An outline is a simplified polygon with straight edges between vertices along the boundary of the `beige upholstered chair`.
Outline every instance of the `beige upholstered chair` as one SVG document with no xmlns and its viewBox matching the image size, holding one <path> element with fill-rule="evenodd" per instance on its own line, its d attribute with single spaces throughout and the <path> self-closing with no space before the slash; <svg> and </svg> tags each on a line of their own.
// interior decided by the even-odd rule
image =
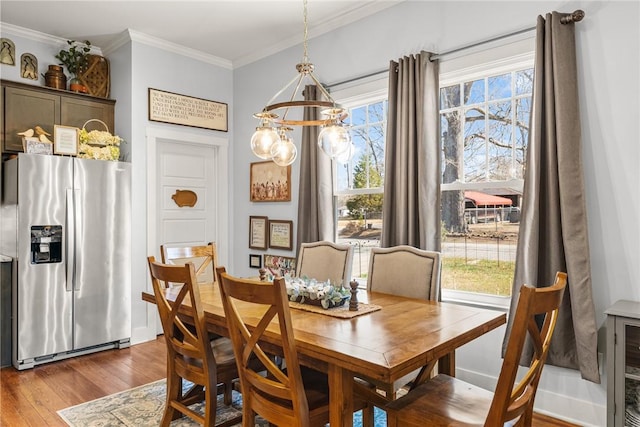
<svg viewBox="0 0 640 427">
<path fill-rule="evenodd" d="M 318 241 L 320 242 L 302 243 L 297 260 L 296 269 L 296 276 L 301 277 L 305 276 L 321 281 L 329 280 L 333 283 L 342 285 L 348 288 L 351 277 L 351 273 L 353 250 L 351 245 L 341 245 L 326 241 Z"/>
<path fill-rule="evenodd" d="M 410 391 L 407 396 L 398 399 L 386 406 L 389 427 L 419 427 L 432 425 L 447 426 L 503 426 L 508 422 L 515 427 L 528 427 L 532 425 L 534 401 L 537 388 L 548 352 L 558 316 L 559 309 L 565 290 L 567 277 L 565 273 L 557 272 L 553 286 L 538 288 L 521 286 L 513 324 L 495 392 L 491 392 L 466 382 L 441 374 Z M 533 348 L 532 359 L 528 369 L 524 375 L 518 375 L 519 364 L 527 337 Z M 516 383 L 516 377 L 522 378 Z"/>
<path fill-rule="evenodd" d="M 372 291 L 428 300 L 440 300 L 440 279 L 441 261 L 439 252 L 422 250 L 409 246 L 402 245 L 389 248 L 373 248 L 370 255 L 367 288 Z M 418 370 L 401 378 L 393 384 L 383 384 L 370 380 L 364 381 L 357 378 L 355 387 L 358 395 L 368 400 L 370 404 L 365 410 L 371 412 L 363 415 L 363 422 L 365 427 L 373 425 L 373 405 L 381 406 L 394 400 L 399 389 L 412 381 L 419 375 L 423 378 L 432 371 L 432 367 L 424 367 L 422 372 Z"/>
<path fill-rule="evenodd" d="M 213 283 L 216 281 L 215 270 L 218 266 L 217 248 L 214 242 L 209 244 L 200 246 L 171 246 L 161 245 L 161 251 L 162 263 L 169 264 L 183 265 L 187 262 L 194 263 L 196 270 L 196 275 L 198 283 Z"/>
<path fill-rule="evenodd" d="M 389 248 L 373 248 L 371 251 L 367 281 L 368 290 L 413 298 L 417 298 L 436 301 L 440 299 L 440 281 L 441 261 L 439 252 L 428 251 L 402 245 Z"/>
</svg>

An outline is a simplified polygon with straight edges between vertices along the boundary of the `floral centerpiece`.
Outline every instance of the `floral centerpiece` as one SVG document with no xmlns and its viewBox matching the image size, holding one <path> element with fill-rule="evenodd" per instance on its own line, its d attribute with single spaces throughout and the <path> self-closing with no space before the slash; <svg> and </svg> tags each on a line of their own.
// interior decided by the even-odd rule
<svg viewBox="0 0 640 427">
<path fill-rule="evenodd" d="M 298 302 L 304 304 L 319 305 L 326 309 L 341 306 L 350 299 L 350 291 L 341 285 L 337 287 L 329 282 L 331 281 L 321 282 L 305 277 L 299 278 L 295 277 L 293 278 L 285 275 L 286 288 L 290 301 Z"/>
<path fill-rule="evenodd" d="M 94 130 L 88 131 L 83 127 L 79 133 L 79 152 L 78 157 L 83 158 L 102 160 L 115 161 L 119 160 L 120 156 L 120 145 L 124 140 L 117 135 L 113 135 L 108 131 Z M 97 121 L 97 119 L 91 119 Z"/>
</svg>

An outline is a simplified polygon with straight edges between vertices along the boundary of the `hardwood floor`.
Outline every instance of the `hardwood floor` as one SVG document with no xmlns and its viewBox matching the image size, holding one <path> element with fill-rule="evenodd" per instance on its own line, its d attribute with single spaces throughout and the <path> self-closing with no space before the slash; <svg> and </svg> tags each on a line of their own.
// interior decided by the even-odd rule
<svg viewBox="0 0 640 427">
<path fill-rule="evenodd" d="M 166 350 L 163 336 L 155 340 L 120 350 L 111 350 L 38 366 L 31 370 L 18 371 L 11 367 L 0 369 L 0 427 L 44 426 L 66 426 L 65 422 L 56 414 L 58 410 L 165 378 L 166 360 Z M 574 425 L 537 414 L 534 418 L 534 427 L 573 427 Z"/>
<path fill-rule="evenodd" d="M 41 365 L 29 370 L 18 371 L 11 367 L 0 369 L 0 427 L 42 426 L 66 426 L 65 422 L 57 415 L 56 411 L 71 406 L 158 380 L 166 377 L 166 350 L 164 339 L 161 337 L 153 341 L 118 350 L 110 350 L 48 364 Z"/>
</svg>

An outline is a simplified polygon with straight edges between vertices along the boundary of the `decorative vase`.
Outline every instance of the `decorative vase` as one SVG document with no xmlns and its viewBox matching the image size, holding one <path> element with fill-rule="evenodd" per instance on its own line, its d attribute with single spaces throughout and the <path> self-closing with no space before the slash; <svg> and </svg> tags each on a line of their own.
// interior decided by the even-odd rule
<svg viewBox="0 0 640 427">
<path fill-rule="evenodd" d="M 45 82 L 45 86 L 59 89 L 66 89 L 67 79 L 65 75 L 61 66 L 55 65 L 49 65 L 48 71 L 44 74 Z"/>
<path fill-rule="evenodd" d="M 73 77 L 69 82 L 69 90 L 75 92 L 83 93 L 87 93 L 88 92 L 87 88 L 77 77 Z"/>
</svg>

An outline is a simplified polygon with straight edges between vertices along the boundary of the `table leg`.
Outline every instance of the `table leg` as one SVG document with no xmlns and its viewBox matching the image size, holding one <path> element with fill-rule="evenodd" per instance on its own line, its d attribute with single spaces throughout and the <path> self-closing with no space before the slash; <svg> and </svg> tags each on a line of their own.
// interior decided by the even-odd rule
<svg viewBox="0 0 640 427">
<path fill-rule="evenodd" d="M 439 359 L 438 368 L 438 372 L 448 375 L 455 378 L 455 351 L 452 352 L 444 356 Z"/>
<path fill-rule="evenodd" d="M 329 397 L 330 413 L 330 427 L 353 427 L 353 374 L 349 371 L 335 365 L 330 365 L 328 372 L 330 399 Z"/>
</svg>

